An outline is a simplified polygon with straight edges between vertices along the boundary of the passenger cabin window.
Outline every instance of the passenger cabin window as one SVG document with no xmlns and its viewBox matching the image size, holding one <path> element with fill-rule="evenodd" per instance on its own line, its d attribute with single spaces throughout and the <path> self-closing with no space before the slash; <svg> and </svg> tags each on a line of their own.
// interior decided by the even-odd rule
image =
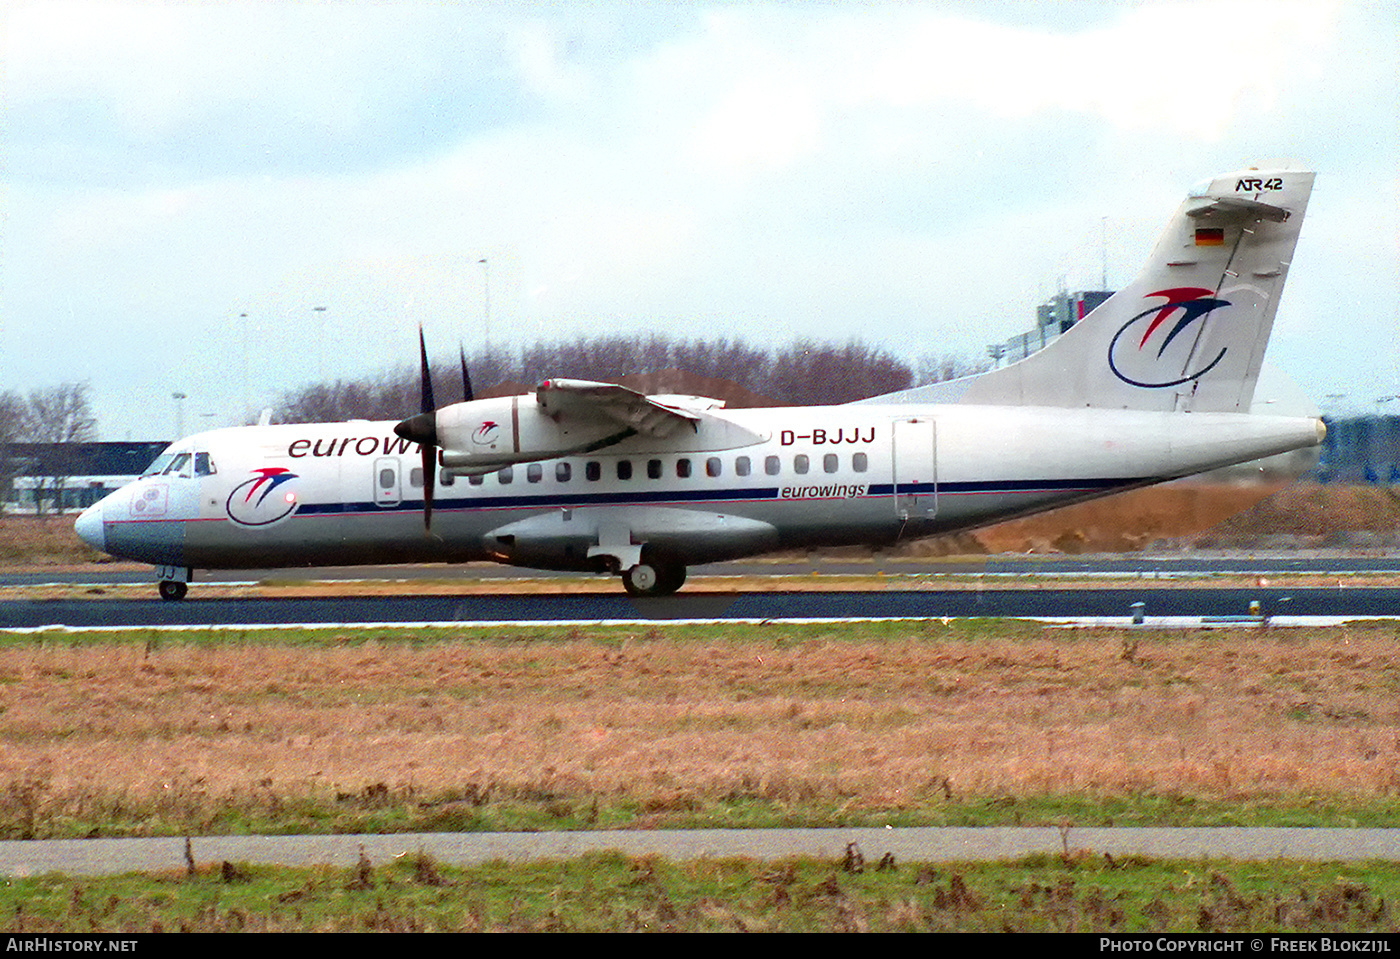
<svg viewBox="0 0 1400 959">
<path fill-rule="evenodd" d="M 477 486 L 483 485 L 484 481 L 484 474 L 474 474 L 469 476 L 468 481 L 470 485 Z"/>
<path fill-rule="evenodd" d="M 809 457 L 805 454 L 797 454 L 794 458 L 794 471 L 798 474 L 806 474 L 809 470 Z"/>
<path fill-rule="evenodd" d="M 838 470 L 839 464 L 838 455 L 833 453 L 824 454 L 823 461 L 823 468 L 826 473 L 834 473 Z"/>
<path fill-rule="evenodd" d="M 735 472 L 737 476 L 744 477 L 750 475 L 751 469 L 751 462 L 749 456 L 738 456 L 735 462 Z"/>
<path fill-rule="evenodd" d="M 451 486 L 455 484 L 456 475 L 445 469 L 439 470 L 439 485 L 444 486 Z"/>
<path fill-rule="evenodd" d="M 424 474 L 421 467 L 415 467 L 410 470 L 409 478 L 410 486 L 417 488 L 422 488 L 424 480 Z"/>
<path fill-rule="evenodd" d="M 622 481 L 631 480 L 633 473 L 633 466 L 630 460 L 618 460 L 616 466 L 617 478 Z"/>
<path fill-rule="evenodd" d="M 537 463 L 530 463 L 527 468 L 527 482 L 532 483 L 538 483 L 542 481 L 543 473 L 543 468 L 541 464 Z"/>
<path fill-rule="evenodd" d="M 676 468 L 676 473 L 679 478 L 689 478 L 691 475 L 691 461 L 687 458 L 677 459 Z"/>
<path fill-rule="evenodd" d="M 567 482 L 571 480 L 571 464 L 567 462 L 560 462 L 556 464 L 555 477 L 557 482 Z"/>
<path fill-rule="evenodd" d="M 500 485 L 510 485 L 513 481 L 513 467 L 507 466 L 498 471 L 497 475 Z"/>
<path fill-rule="evenodd" d="M 778 456 L 767 456 L 765 459 L 765 473 L 770 476 L 779 474 L 780 470 L 780 460 Z"/>
<path fill-rule="evenodd" d="M 662 475 L 662 461 L 658 459 L 650 459 L 647 464 L 647 475 L 649 479 L 660 479 Z"/>
<path fill-rule="evenodd" d="M 588 481 L 595 482 L 599 480 L 601 476 L 601 464 L 597 461 L 587 461 L 585 465 L 585 476 Z"/>
<path fill-rule="evenodd" d="M 719 477 L 722 472 L 722 462 L 720 458 L 716 457 L 709 457 L 706 462 L 706 472 L 709 477 Z"/>
<path fill-rule="evenodd" d="M 857 472 L 866 472 L 868 468 L 868 458 L 866 453 L 862 452 L 853 453 L 852 462 L 853 469 Z"/>
<path fill-rule="evenodd" d="M 392 489 L 395 484 L 395 471 L 391 468 L 384 468 L 379 471 L 378 480 L 380 488 L 387 490 Z"/>
</svg>

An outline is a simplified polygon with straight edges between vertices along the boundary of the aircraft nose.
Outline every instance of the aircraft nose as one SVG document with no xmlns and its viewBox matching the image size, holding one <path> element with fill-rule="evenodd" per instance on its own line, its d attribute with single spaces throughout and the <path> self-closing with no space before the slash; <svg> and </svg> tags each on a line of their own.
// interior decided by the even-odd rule
<svg viewBox="0 0 1400 959">
<path fill-rule="evenodd" d="M 76 520 L 74 529 L 79 538 L 97 550 L 105 552 L 105 536 L 102 504 L 98 503 L 87 508 Z"/>
</svg>

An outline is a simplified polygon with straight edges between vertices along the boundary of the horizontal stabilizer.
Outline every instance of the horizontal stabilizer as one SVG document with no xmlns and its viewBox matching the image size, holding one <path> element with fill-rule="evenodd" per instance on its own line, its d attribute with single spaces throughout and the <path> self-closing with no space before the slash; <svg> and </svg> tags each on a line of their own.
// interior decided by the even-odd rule
<svg viewBox="0 0 1400 959">
<path fill-rule="evenodd" d="M 1253 218 L 1279 223 L 1286 221 L 1292 215 L 1289 210 L 1279 206 L 1242 198 L 1224 197 L 1210 199 L 1199 206 L 1189 207 L 1185 210 L 1186 215 L 1194 219 L 1232 219 L 1241 220 Z"/>
</svg>

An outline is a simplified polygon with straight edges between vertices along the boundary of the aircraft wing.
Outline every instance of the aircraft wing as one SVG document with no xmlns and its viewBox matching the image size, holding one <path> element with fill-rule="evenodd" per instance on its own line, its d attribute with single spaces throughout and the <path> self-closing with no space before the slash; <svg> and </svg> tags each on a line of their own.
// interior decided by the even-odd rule
<svg viewBox="0 0 1400 959">
<path fill-rule="evenodd" d="M 550 379 L 539 384 L 535 391 L 538 404 L 549 417 L 574 416 L 586 419 L 596 419 L 601 416 L 642 434 L 660 438 L 668 437 L 684 426 L 697 432 L 701 417 L 679 406 L 669 405 L 620 385 L 580 380 Z"/>
</svg>

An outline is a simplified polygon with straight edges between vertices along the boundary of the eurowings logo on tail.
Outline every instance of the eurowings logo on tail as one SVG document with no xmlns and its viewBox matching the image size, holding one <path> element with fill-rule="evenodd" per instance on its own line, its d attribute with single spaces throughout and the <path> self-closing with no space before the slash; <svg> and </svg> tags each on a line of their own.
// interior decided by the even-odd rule
<svg viewBox="0 0 1400 959">
<path fill-rule="evenodd" d="M 226 502 L 226 513 L 232 521 L 245 526 L 266 526 L 290 516 L 298 507 L 299 501 L 295 493 L 289 490 L 279 497 L 269 500 L 270 494 L 287 482 L 295 479 L 299 476 L 282 467 L 265 467 L 252 470 L 255 476 L 236 486 L 231 492 Z"/>
<path fill-rule="evenodd" d="M 1129 385 L 1145 388 L 1166 388 L 1192 381 L 1206 374 L 1218 364 L 1228 350 L 1223 346 L 1211 360 L 1199 359 L 1192 356 L 1193 337 L 1177 338 L 1194 324 L 1205 319 L 1211 312 L 1231 303 L 1215 297 L 1215 291 L 1207 288 L 1183 287 L 1165 289 L 1150 293 L 1147 297 L 1165 297 L 1168 302 L 1154 306 L 1129 319 L 1112 338 L 1108 351 L 1108 362 L 1114 374 Z M 1175 340 L 1177 348 L 1168 352 Z M 1175 317 L 1175 322 L 1169 326 L 1167 321 Z"/>
</svg>

